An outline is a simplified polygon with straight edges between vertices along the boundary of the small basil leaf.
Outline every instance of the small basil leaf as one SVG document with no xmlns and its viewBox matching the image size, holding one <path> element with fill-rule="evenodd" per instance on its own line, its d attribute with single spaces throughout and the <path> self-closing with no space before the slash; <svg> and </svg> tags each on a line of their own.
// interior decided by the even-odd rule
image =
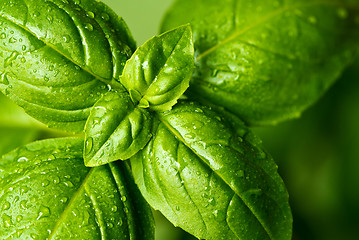
<svg viewBox="0 0 359 240">
<path fill-rule="evenodd" d="M 291 239 L 292 217 L 288 202 L 288 196 L 283 183 L 277 172 L 277 168 L 271 156 L 263 150 L 260 143 L 238 118 L 232 116 L 228 121 L 210 109 L 193 103 L 180 102 L 172 110 L 165 113 L 158 114 L 158 118 L 154 123 L 154 136 L 144 149 L 131 158 L 132 169 L 135 180 L 145 198 L 153 208 L 160 210 L 174 225 L 180 227 L 199 238 L 206 239 Z"/>
<path fill-rule="evenodd" d="M 194 57 L 194 53 L 192 36 L 192 32 L 189 25 L 185 25 L 148 40 L 143 46 L 139 47 L 126 64 L 120 81 L 130 93 L 132 100 L 142 108 L 149 108 L 158 111 L 165 111 L 170 109 L 176 103 L 178 98 L 185 92 L 189 85 L 189 80 L 193 71 Z"/>
<path fill-rule="evenodd" d="M 131 55 L 134 42 L 123 20 L 119 18 L 101 2 L 84 0 L 78 5 L 79 1 L 39 0 L 4 0 L 0 12 L 0 23 L 2 27 L 0 42 L 0 90 L 20 106 L 24 108 L 27 113 L 51 127 L 73 132 L 81 132 L 88 116 L 92 106 L 102 95 L 108 91 L 108 83 L 113 88 L 124 88 L 116 81 L 122 73 L 125 62 Z"/>
<path fill-rule="evenodd" d="M 142 239 L 145 235 L 149 239 L 154 239 L 153 232 L 153 219 L 148 206 L 140 199 L 135 200 L 134 197 L 138 198 L 138 189 L 134 188 L 134 184 L 124 163 L 112 164 L 95 168 L 87 168 L 83 165 L 82 152 L 83 138 L 69 138 L 40 141 L 30 144 L 4 155 L 0 161 L 0 216 L 2 220 L 0 239 L 18 238 L 23 239 Z M 140 214 L 147 214 L 146 218 L 148 222 L 144 222 Z"/>
<path fill-rule="evenodd" d="M 132 102 L 127 92 L 123 93 L 109 92 L 95 104 L 91 112 L 85 127 L 85 139 L 84 158 L 86 166 L 97 166 L 121 159 L 126 160 L 135 154 L 144 147 L 151 137 L 152 118 L 148 111 L 144 109 L 136 107 Z"/>
<path fill-rule="evenodd" d="M 341 1 L 324 0 L 320 1 L 294 0 L 283 1 L 261 0 L 250 1 L 244 0 L 226 0 L 222 1 L 212 0 L 177 0 L 166 16 L 163 21 L 162 31 L 187 23 L 191 24 L 193 30 L 196 60 L 194 73 L 188 93 L 193 98 L 221 106 L 241 117 L 247 123 L 253 125 L 272 124 L 299 116 L 307 107 L 315 102 L 332 84 L 336 80 L 343 70 L 352 60 L 357 48 L 359 28 L 357 21 L 358 11 L 358 2 L 349 0 Z"/>
</svg>

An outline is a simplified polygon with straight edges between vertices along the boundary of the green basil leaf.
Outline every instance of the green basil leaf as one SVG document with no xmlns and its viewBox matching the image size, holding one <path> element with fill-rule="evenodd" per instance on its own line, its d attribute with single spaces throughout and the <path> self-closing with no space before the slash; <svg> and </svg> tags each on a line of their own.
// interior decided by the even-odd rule
<svg viewBox="0 0 359 240">
<path fill-rule="evenodd" d="M 22 239 L 127 239 L 153 239 L 153 221 L 149 207 L 139 197 L 138 192 L 129 176 L 129 169 L 121 162 L 95 168 L 87 168 L 83 165 L 82 152 L 83 138 L 64 138 L 48 140 L 32 143 L 3 156 L 0 160 L 0 210 L 1 224 L 0 239 L 7 239 L 13 238 Z M 142 218 L 146 219 L 145 223 Z"/>
<path fill-rule="evenodd" d="M 91 112 L 85 127 L 85 139 L 84 158 L 86 166 L 97 166 L 121 159 L 125 160 L 131 157 L 144 147 L 151 138 L 152 117 L 148 111 L 144 109 L 136 107 L 132 102 L 127 92 L 123 93 L 109 92 L 95 104 Z"/>
<path fill-rule="evenodd" d="M 277 172 L 277 167 L 270 155 L 263 150 L 260 143 L 238 118 L 228 113 L 223 117 L 208 108 L 192 103 L 180 102 L 170 111 L 159 114 L 157 119 L 154 123 L 154 136 L 145 148 L 130 159 L 134 178 L 144 197 L 152 207 L 161 211 L 174 225 L 182 228 L 198 238 L 209 239 L 291 239 L 292 217 L 288 202 L 288 195 L 281 179 Z"/>
<path fill-rule="evenodd" d="M 166 16 L 163 21 L 162 31 L 187 23 L 191 24 L 194 36 L 195 52 L 195 68 L 188 95 L 199 100 L 222 106 L 241 117 L 247 123 L 253 125 L 273 124 L 288 119 L 299 116 L 306 108 L 317 100 L 333 83 L 352 59 L 357 47 L 359 29 L 358 16 L 358 2 L 349 0 L 342 1 L 322 0 L 318 1 L 298 0 L 279 1 L 265 0 L 248 1 L 244 0 L 226 0 L 222 1 L 212 0 L 177 0 Z"/>
<path fill-rule="evenodd" d="M 81 1 L 75 0 L 64 1 L 54 0 L 2 0 L 0 12 L 0 80 L 0 90 L 17 104 L 24 108 L 27 113 L 51 127 L 74 132 L 81 132 L 93 105 L 110 88 L 123 88 L 117 80 L 122 72 L 125 62 L 130 56 L 134 47 L 134 42 L 123 20 L 118 17 L 102 3 L 88 0 Z"/>
<path fill-rule="evenodd" d="M 193 71 L 194 59 L 194 53 L 192 36 L 192 32 L 189 25 L 185 25 L 167 32 L 159 36 L 156 36 L 146 42 L 143 46 L 139 47 L 126 64 L 120 81 L 128 91 L 133 101 L 141 107 L 159 111 L 167 111 L 176 103 L 178 98 L 185 92 L 189 85 L 189 80 Z"/>
</svg>

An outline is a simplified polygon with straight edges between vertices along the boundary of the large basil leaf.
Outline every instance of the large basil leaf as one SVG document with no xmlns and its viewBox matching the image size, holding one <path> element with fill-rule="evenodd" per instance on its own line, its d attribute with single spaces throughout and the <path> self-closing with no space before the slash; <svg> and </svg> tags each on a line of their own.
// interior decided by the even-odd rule
<svg viewBox="0 0 359 240">
<path fill-rule="evenodd" d="M 180 102 L 172 110 L 158 115 L 153 127 L 154 135 L 146 147 L 131 159 L 131 165 L 135 180 L 145 198 L 153 208 L 160 210 L 174 225 L 180 227 L 199 238 L 210 239 L 291 239 L 292 218 L 288 202 L 288 195 L 272 158 L 262 148 L 259 140 L 245 127 L 243 123 L 231 114 L 219 115 L 210 109 L 193 103 Z"/>
<path fill-rule="evenodd" d="M 193 30 L 195 49 L 195 69 L 188 95 L 203 101 L 219 105 L 238 115 L 248 123 L 253 125 L 272 124 L 291 118 L 299 116 L 301 112 L 314 102 L 325 92 L 351 60 L 357 47 L 359 30 L 358 13 L 358 2 L 354 0 L 337 1 L 327 0 L 290 0 L 286 1 L 256 0 L 252 1 L 242 0 L 177 0 L 164 19 L 162 31 L 190 22 Z"/>
<path fill-rule="evenodd" d="M 83 138 L 67 138 L 41 141 L 30 144 L 4 155 L 0 161 L 0 212 L 1 222 L 0 239 L 7 239 L 13 238 L 20 239 L 139 239 L 154 239 L 153 230 L 153 221 L 150 209 L 142 199 L 131 178 L 128 168 L 121 162 L 95 168 L 87 168 L 83 165 L 82 152 Z"/>
<path fill-rule="evenodd" d="M 117 80 L 121 74 L 126 61 L 130 56 L 135 45 L 124 21 L 102 3 L 95 1 L 85 0 L 81 1 L 75 0 L 62 1 L 58 0 L 1 0 L 0 17 L 0 76 L 0 90 L 19 105 L 24 108 L 27 113 L 51 127 L 74 132 L 81 132 L 93 104 L 110 88 L 123 88 Z"/>
<path fill-rule="evenodd" d="M 159 36 L 156 36 L 146 42 L 143 46 L 139 47 L 126 64 L 121 78 L 121 82 L 128 91 L 132 99 L 139 107 L 152 109 L 158 111 L 165 111 L 170 109 L 176 103 L 178 98 L 185 92 L 189 85 L 189 81 L 193 70 L 194 60 L 194 52 L 192 36 L 192 32 L 189 25 L 185 25 L 167 32 Z"/>
<path fill-rule="evenodd" d="M 151 137 L 152 118 L 150 113 L 146 110 L 135 106 L 127 92 L 121 93 L 113 92 L 109 92 L 95 104 L 91 112 L 85 127 L 85 137 L 84 158 L 86 166 L 97 166 L 121 159 L 125 160 L 131 157 L 144 147 Z"/>
</svg>

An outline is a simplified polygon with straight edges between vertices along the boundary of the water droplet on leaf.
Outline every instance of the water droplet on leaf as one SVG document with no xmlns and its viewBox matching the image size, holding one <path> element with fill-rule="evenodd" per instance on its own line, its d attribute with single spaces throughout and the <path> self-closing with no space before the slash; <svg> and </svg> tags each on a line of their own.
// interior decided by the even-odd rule
<svg viewBox="0 0 359 240">
<path fill-rule="evenodd" d="M 118 208 L 117 206 L 113 206 L 111 209 L 112 212 L 117 212 Z"/>
<path fill-rule="evenodd" d="M 2 218 L 4 227 L 9 228 L 7 227 L 11 227 L 13 225 L 12 220 L 13 219 L 9 216 L 5 214 L 3 214 Z"/>
<path fill-rule="evenodd" d="M 4 68 L 5 68 L 12 65 L 12 63 L 16 58 L 18 55 L 18 53 L 16 52 L 12 52 L 10 56 L 9 57 L 5 59 L 4 64 Z"/>
<path fill-rule="evenodd" d="M 16 217 L 16 221 L 19 222 L 23 219 L 23 216 L 22 215 L 19 215 Z"/>
<path fill-rule="evenodd" d="M 96 15 L 92 12 L 90 11 L 85 14 L 88 16 L 88 17 L 93 19 L 95 16 Z"/>
<path fill-rule="evenodd" d="M 51 214 L 50 209 L 48 207 L 41 205 L 39 209 L 38 214 L 37 220 L 38 220 L 45 217 L 49 217 Z"/>
<path fill-rule="evenodd" d="M 2 73 L 4 74 L 1 74 L 0 83 L 3 84 L 8 85 L 9 83 L 8 79 L 6 75 L 6 73 Z"/>
<path fill-rule="evenodd" d="M 9 209 L 11 205 L 10 202 L 6 201 L 5 202 L 3 206 L 3 210 L 8 210 Z"/>
<path fill-rule="evenodd" d="M 38 235 L 34 233 L 31 233 L 30 236 L 32 239 L 38 239 Z"/>
<path fill-rule="evenodd" d="M 16 43 L 17 41 L 17 39 L 13 37 L 12 36 L 9 40 L 9 43 Z"/>
<path fill-rule="evenodd" d="M 86 140 L 85 145 L 85 153 L 86 155 L 90 154 L 91 150 L 92 152 L 93 144 L 93 139 L 90 137 Z"/>
<path fill-rule="evenodd" d="M 104 21 L 108 21 L 110 18 L 108 14 L 106 13 L 102 13 L 101 17 Z"/>
<path fill-rule="evenodd" d="M 86 29 L 90 31 L 93 31 L 93 25 L 89 23 L 88 22 L 85 26 Z"/>
</svg>

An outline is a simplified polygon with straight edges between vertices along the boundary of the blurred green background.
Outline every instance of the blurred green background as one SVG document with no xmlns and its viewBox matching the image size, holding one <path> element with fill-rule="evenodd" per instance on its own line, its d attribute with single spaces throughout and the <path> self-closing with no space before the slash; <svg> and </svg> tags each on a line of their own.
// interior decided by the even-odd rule
<svg viewBox="0 0 359 240">
<path fill-rule="evenodd" d="M 301 118 L 284 123 L 274 127 L 255 128 L 254 130 L 262 139 L 264 145 L 273 156 L 279 166 L 279 170 L 288 188 L 294 219 L 293 240 L 350 240 L 359 239 L 359 73 L 359 60 L 357 60 L 342 76 L 322 99 L 303 114 Z M 48 130 L 41 124 L 27 116 L 21 110 L 0 94 L 0 156 L 20 145 L 39 139 L 64 135 L 62 133 Z M 159 26 L 164 13 L 173 1 L 169 0 L 103 0 L 126 20 L 139 46 L 158 32 Z M 193 238 L 179 229 L 174 227 L 156 211 L 157 231 L 157 240 L 188 240 Z"/>
</svg>

